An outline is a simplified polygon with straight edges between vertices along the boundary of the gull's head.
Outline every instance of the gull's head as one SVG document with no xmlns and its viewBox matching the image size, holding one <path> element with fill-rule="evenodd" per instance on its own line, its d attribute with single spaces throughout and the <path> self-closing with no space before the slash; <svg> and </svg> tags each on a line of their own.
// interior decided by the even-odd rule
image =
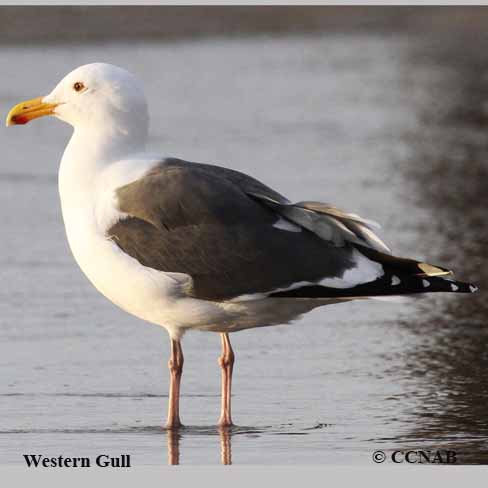
<svg viewBox="0 0 488 488">
<path fill-rule="evenodd" d="M 147 132 L 148 118 L 147 103 L 140 83 L 132 74 L 121 68 L 106 63 L 94 63 L 82 66 L 67 74 L 48 95 L 35 98 L 18 104 L 9 112 L 6 122 L 7 126 L 25 124 L 34 119 L 47 115 L 53 115 L 70 124 L 77 129 L 108 126 L 121 133 L 128 132 L 133 130 Z"/>
</svg>

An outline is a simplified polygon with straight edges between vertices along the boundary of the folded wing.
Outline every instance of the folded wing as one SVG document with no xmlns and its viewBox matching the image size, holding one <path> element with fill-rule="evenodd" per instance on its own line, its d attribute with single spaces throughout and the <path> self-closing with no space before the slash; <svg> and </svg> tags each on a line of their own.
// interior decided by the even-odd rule
<svg viewBox="0 0 488 488">
<path fill-rule="evenodd" d="M 364 224 L 358 220 L 344 223 L 325 214 L 301 207 L 295 211 L 285 198 L 256 180 L 233 170 L 170 159 L 156 166 L 142 178 L 118 189 L 116 193 L 119 209 L 125 216 L 105 231 L 123 251 L 144 265 L 161 271 L 187 273 L 192 279 L 193 287 L 189 294 L 198 298 L 213 300 L 229 300 L 241 297 L 262 298 L 274 292 L 297 288 L 326 280 L 344 286 L 341 280 L 345 275 L 348 286 L 375 279 L 380 271 L 377 265 L 368 269 L 368 260 L 357 252 L 352 243 L 358 239 L 350 228 Z M 322 216 L 324 224 L 308 214 Z M 287 227 L 279 224 L 284 219 L 291 224 Z M 301 213 L 306 214 L 310 221 L 300 217 Z M 357 270 L 359 259 L 363 267 Z"/>
</svg>

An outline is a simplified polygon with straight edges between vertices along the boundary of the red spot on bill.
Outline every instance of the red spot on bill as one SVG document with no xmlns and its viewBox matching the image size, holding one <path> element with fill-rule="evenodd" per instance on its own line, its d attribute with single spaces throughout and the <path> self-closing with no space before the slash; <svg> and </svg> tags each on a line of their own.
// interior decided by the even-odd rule
<svg viewBox="0 0 488 488">
<path fill-rule="evenodd" d="M 17 125 L 23 125 L 29 122 L 29 118 L 25 116 L 19 115 L 12 117 L 12 121 Z"/>
</svg>

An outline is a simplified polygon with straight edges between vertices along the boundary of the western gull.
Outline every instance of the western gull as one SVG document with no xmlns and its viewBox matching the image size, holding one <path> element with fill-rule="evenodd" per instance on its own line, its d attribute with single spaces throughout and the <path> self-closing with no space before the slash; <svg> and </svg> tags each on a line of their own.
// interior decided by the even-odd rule
<svg viewBox="0 0 488 488">
<path fill-rule="evenodd" d="M 139 81 L 126 70 L 103 62 L 80 66 L 63 78 L 49 95 L 19 103 L 7 115 L 7 126 L 23 124 L 41 116 L 52 115 L 74 126 L 74 131 L 62 157 L 59 172 L 59 188 L 63 217 L 70 248 L 79 266 L 97 289 L 110 300 L 133 315 L 166 328 L 171 340 L 169 406 L 166 426 L 171 430 L 180 426 L 179 405 L 180 382 L 183 368 L 182 337 L 188 329 L 219 332 L 223 350 L 219 360 L 222 371 L 222 396 L 220 426 L 231 426 L 231 385 L 234 356 L 228 333 L 245 329 L 286 323 L 317 307 L 356 299 L 438 292 L 466 293 L 476 291 L 476 286 L 454 280 L 452 272 L 442 267 L 394 256 L 374 231 L 375 223 L 327 204 L 313 201 L 291 202 L 279 193 L 255 179 L 232 169 L 146 153 L 149 120 L 147 103 Z"/>
</svg>

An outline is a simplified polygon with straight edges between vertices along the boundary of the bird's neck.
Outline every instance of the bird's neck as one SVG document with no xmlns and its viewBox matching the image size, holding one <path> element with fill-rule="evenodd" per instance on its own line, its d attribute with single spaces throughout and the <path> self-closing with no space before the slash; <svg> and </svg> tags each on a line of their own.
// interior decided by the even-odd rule
<svg viewBox="0 0 488 488">
<path fill-rule="evenodd" d="M 94 128 L 88 127 L 76 128 L 64 152 L 60 169 L 60 183 L 71 181 L 77 188 L 89 188 L 96 176 L 108 166 L 114 162 L 145 151 L 147 136 L 147 131 L 125 131 L 112 126 Z"/>
<path fill-rule="evenodd" d="M 87 128 L 76 128 L 64 152 L 59 171 L 59 190 L 64 215 L 66 210 L 77 212 L 76 208 L 88 208 L 95 192 L 99 190 L 97 187 L 99 178 L 102 172 L 113 163 L 122 159 L 126 159 L 135 154 L 144 152 L 146 143 L 146 133 L 128 132 L 117 130 L 111 127 L 93 129 Z"/>
<path fill-rule="evenodd" d="M 75 129 L 64 154 L 81 156 L 87 161 L 89 160 L 99 165 L 105 165 L 123 158 L 135 152 L 140 152 L 145 150 L 147 138 L 147 130 L 143 127 L 137 127 L 129 131 L 117 126 L 109 125 L 100 127 L 97 123 L 97 127 L 86 126 Z"/>
</svg>

